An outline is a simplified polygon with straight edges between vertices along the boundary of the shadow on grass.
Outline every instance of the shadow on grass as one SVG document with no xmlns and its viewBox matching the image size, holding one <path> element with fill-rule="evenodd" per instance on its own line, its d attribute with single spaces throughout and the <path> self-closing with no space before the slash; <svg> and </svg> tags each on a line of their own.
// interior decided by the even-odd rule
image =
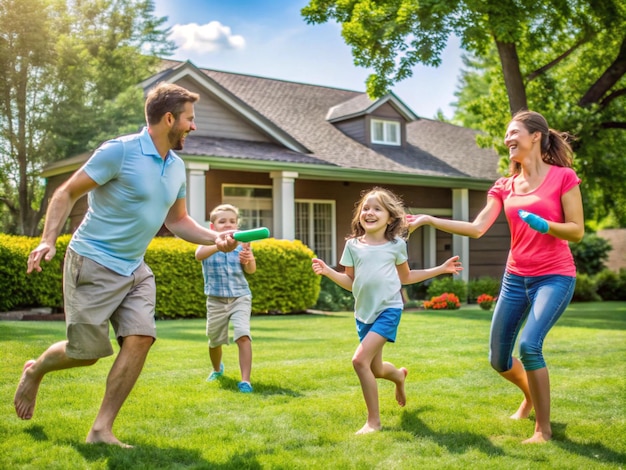
<svg viewBox="0 0 626 470">
<path fill-rule="evenodd" d="M 626 330 L 626 302 L 618 301 L 604 301 L 602 302 L 577 302 L 570 304 L 566 310 L 558 321 L 557 326 L 562 327 L 573 327 L 582 328 L 620 330 Z M 423 316 L 445 318 L 457 318 L 490 322 L 492 318 L 492 312 L 475 309 L 463 308 L 456 310 L 406 310 L 404 314 L 413 314 Z"/>
<path fill-rule="evenodd" d="M 504 452 L 499 448 L 495 446 L 485 437 L 479 434 L 466 432 L 436 432 L 431 429 L 419 418 L 418 414 L 422 411 L 426 411 L 428 409 L 423 407 L 415 411 L 404 411 L 402 414 L 400 427 L 404 430 L 418 437 L 428 438 L 439 445 L 447 448 L 449 452 L 456 454 L 463 453 L 471 449 L 476 449 L 485 454 L 490 455 L 504 455 Z"/>
<path fill-rule="evenodd" d="M 50 336 L 50 341 L 57 341 L 65 337 L 65 322 L 29 321 L 0 321 L 0 340 L 14 340 L 18 338 L 20 342 L 27 343 L 31 341 L 38 340 L 45 336 Z"/>
<path fill-rule="evenodd" d="M 31 425 L 24 430 L 25 433 L 30 435 L 35 441 L 42 442 L 50 440 L 41 425 Z"/>
<path fill-rule="evenodd" d="M 146 446 L 138 445 L 129 449 L 103 444 L 71 444 L 88 462 L 106 461 L 108 469 L 144 468 L 149 469 L 167 468 L 224 469 L 244 468 L 253 470 L 262 468 L 255 455 L 251 453 L 235 454 L 225 463 L 217 463 L 204 460 L 200 452 L 196 450 L 168 447 L 160 448 L 153 446 Z"/>
<path fill-rule="evenodd" d="M 263 384 L 263 382 L 254 382 L 253 385 L 254 390 L 251 394 L 258 395 L 281 395 L 295 397 L 302 397 L 301 393 L 291 389 L 269 384 Z M 247 395 L 240 392 L 237 386 L 239 380 L 229 377 L 222 376 L 218 381 L 220 389 L 227 390 L 243 395 Z"/>
<path fill-rule="evenodd" d="M 553 440 L 550 442 L 568 452 L 588 458 L 592 462 L 596 463 L 601 462 L 609 464 L 624 464 L 626 461 L 626 454 L 618 452 L 612 449 L 608 448 L 603 444 L 598 442 L 586 442 L 584 443 L 571 441 L 566 435 L 566 423 L 552 423 L 553 435 Z"/>
</svg>

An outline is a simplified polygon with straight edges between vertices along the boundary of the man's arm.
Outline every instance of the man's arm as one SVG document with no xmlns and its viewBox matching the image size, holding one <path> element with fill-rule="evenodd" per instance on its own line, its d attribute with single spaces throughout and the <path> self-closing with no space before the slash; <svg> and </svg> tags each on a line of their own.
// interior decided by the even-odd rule
<svg viewBox="0 0 626 470">
<path fill-rule="evenodd" d="M 216 245 L 219 251 L 228 252 L 234 250 L 237 245 L 237 241 L 232 238 L 233 231 L 227 231 L 219 233 L 213 230 L 204 227 L 199 224 L 191 217 L 187 214 L 185 198 L 179 198 L 171 207 L 165 219 L 165 225 L 172 233 L 180 238 L 192 243 L 202 245 Z"/>
<path fill-rule="evenodd" d="M 49 261 L 53 258 L 56 252 L 55 243 L 71 211 L 77 200 L 90 191 L 98 186 L 96 182 L 88 176 L 84 169 L 80 169 L 55 191 L 51 199 L 46 213 L 44 229 L 40 243 L 29 255 L 27 269 L 27 273 L 31 273 L 33 270 L 42 271 L 40 264 L 42 260 Z"/>
</svg>

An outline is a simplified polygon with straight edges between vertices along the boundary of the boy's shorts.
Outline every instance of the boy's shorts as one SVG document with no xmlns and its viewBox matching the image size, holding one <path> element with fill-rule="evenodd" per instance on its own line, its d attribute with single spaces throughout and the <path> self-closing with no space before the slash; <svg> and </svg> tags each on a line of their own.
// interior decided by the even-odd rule
<svg viewBox="0 0 626 470">
<path fill-rule="evenodd" d="M 207 316 L 206 333 L 209 338 L 209 343 L 210 347 L 217 347 L 221 345 L 229 344 L 228 331 L 230 319 L 232 322 L 234 331 L 232 340 L 236 341 L 243 336 L 248 336 L 251 340 L 250 327 L 251 305 L 252 295 L 245 295 L 240 297 L 223 297 L 207 296 L 206 307 L 207 305 Z"/>
<path fill-rule="evenodd" d="M 382 311 L 372 324 L 367 324 L 356 319 L 357 332 L 361 343 L 369 331 L 372 331 L 387 339 L 390 342 L 395 342 L 397 332 L 401 317 L 402 309 L 398 308 L 389 308 Z"/>
<path fill-rule="evenodd" d="M 86 257 L 68 249 L 65 258 L 63 283 L 66 324 L 66 332 L 68 341 L 66 352 L 69 357 L 77 359 L 96 359 L 112 355 L 113 351 L 109 334 L 109 320 L 113 328 L 120 347 L 124 337 L 132 335 L 149 336 L 156 339 L 155 309 L 156 289 L 154 274 L 144 262 L 129 276 L 123 276 Z"/>
</svg>

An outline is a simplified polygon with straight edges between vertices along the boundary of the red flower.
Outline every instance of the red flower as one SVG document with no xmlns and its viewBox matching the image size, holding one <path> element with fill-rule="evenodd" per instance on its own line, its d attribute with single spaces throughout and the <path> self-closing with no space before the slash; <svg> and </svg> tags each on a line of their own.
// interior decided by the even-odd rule
<svg viewBox="0 0 626 470">
<path fill-rule="evenodd" d="M 488 294 L 483 293 L 477 298 L 477 302 L 480 307 L 485 310 L 490 310 L 495 302 L 496 298 Z"/>
<path fill-rule="evenodd" d="M 451 293 L 443 293 L 442 295 L 430 298 L 430 301 L 424 301 L 422 305 L 423 305 L 424 309 L 431 310 L 451 310 L 460 308 L 461 304 L 458 298 L 455 294 Z"/>
</svg>

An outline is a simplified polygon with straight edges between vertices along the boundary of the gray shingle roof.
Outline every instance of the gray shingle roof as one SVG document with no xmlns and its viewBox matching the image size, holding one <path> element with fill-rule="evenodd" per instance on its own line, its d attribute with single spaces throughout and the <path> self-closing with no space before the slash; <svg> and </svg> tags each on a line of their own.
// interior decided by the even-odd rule
<svg viewBox="0 0 626 470">
<path fill-rule="evenodd" d="M 476 131 L 433 120 L 421 119 L 407 124 L 407 147 L 401 148 L 380 145 L 370 148 L 347 136 L 326 119 L 333 108 L 343 113 L 363 110 L 371 102 L 365 93 L 361 92 L 225 72 L 201 68 L 200 70 L 257 112 L 279 127 L 312 152 L 308 155 L 274 148 L 270 151 L 266 145 L 249 142 L 224 146 L 220 155 L 241 157 L 244 148 L 252 158 L 273 158 L 283 161 L 312 162 L 328 164 L 344 168 L 373 170 L 433 176 L 458 177 L 470 177 L 492 181 L 498 177 L 497 170 L 498 155 L 492 150 L 479 148 L 475 142 Z M 199 142 L 194 147 L 194 153 L 203 151 Z M 189 138 L 189 144 L 200 138 Z M 227 155 L 226 147 L 230 149 L 233 155 Z M 186 146 L 186 153 L 192 149 Z"/>
</svg>

